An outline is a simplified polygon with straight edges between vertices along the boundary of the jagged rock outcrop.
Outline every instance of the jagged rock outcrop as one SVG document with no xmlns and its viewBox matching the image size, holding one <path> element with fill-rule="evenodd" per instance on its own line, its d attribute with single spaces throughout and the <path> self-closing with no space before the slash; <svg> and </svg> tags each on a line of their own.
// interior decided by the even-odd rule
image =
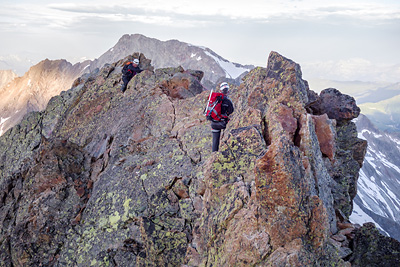
<svg viewBox="0 0 400 267">
<path fill-rule="evenodd" d="M 179 67 L 153 70 L 148 59 L 140 55 L 143 71 L 131 80 L 124 95 L 119 90 L 120 70 L 124 60 L 105 66 L 98 74 L 76 80 L 73 88 L 51 99 L 45 111 L 30 113 L 22 122 L 0 138 L 0 224 L 0 257 L 2 266 L 18 265 L 31 266 L 190 266 L 349 266 L 348 259 L 358 260 L 357 249 L 350 245 L 358 229 L 347 221 L 366 142 L 358 139 L 351 119 L 359 114 L 335 118 L 317 112 L 319 98 L 301 77 L 300 65 L 272 51 L 266 68 L 256 68 L 247 75 L 240 86 L 232 86 L 230 95 L 236 109 L 231 121 L 224 132 L 219 153 L 211 153 L 211 135 L 208 123 L 202 113 L 209 93 L 199 86 L 203 73 Z M 350 101 L 349 105 L 356 111 L 355 103 Z M 335 97 L 344 97 L 335 91 Z M 395 244 L 390 249 L 398 251 Z"/>
</svg>

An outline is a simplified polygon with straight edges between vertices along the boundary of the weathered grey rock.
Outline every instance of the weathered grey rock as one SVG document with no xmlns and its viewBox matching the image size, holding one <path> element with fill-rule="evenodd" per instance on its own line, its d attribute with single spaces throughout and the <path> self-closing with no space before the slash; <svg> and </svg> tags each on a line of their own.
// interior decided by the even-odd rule
<svg viewBox="0 0 400 267">
<path fill-rule="evenodd" d="M 356 180 L 363 154 L 353 147 L 358 141 L 353 124 L 345 120 L 338 123 L 322 114 L 312 114 L 309 104 L 318 102 L 301 76 L 300 65 L 272 51 L 267 68 L 258 68 L 249 73 L 240 86 L 231 85 L 230 96 L 236 109 L 222 137 L 219 152 L 211 153 L 211 135 L 209 123 L 202 114 L 208 95 L 199 88 L 201 72 L 186 71 L 181 67 L 153 71 L 149 60 L 138 54 L 145 70 L 131 80 L 124 94 L 120 93 L 121 74 L 119 69 L 128 58 L 122 59 L 76 81 L 76 87 L 52 99 L 46 111 L 31 114 L 18 126 L 0 138 L 2 165 L 0 176 L 0 203 L 1 217 L 0 257 L 6 265 L 49 266 L 188 266 L 276 265 L 305 266 L 313 264 L 347 266 L 339 254 L 340 246 L 333 245 L 330 236 L 336 234 L 336 209 L 342 224 L 355 191 L 352 183 Z M 351 240 L 352 234 L 348 233 L 346 239 Z"/>
<path fill-rule="evenodd" d="M 330 119 L 334 119 L 338 121 L 346 120 L 350 120 L 357 117 L 360 113 L 360 108 L 357 106 L 354 98 L 350 96 L 342 94 L 339 90 L 333 88 L 329 88 L 324 90 L 320 92 L 319 98 L 316 103 L 309 105 L 313 110 L 315 114 L 322 114 L 326 113 Z"/>
</svg>

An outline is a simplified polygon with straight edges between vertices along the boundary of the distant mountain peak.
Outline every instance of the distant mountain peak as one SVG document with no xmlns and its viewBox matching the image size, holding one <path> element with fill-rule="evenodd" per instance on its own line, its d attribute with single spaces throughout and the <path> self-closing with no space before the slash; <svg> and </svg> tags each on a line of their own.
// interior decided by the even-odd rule
<svg viewBox="0 0 400 267">
<path fill-rule="evenodd" d="M 36 111 L 44 109 L 49 99 L 53 96 L 58 94 L 62 91 L 70 88 L 73 81 L 84 73 L 88 74 L 99 70 L 105 65 L 119 60 L 135 53 L 141 53 L 152 60 L 153 67 L 157 68 L 174 67 L 181 66 L 185 69 L 194 69 L 203 71 L 204 75 L 203 82 L 203 86 L 207 88 L 215 87 L 215 84 L 222 80 L 237 84 L 239 83 L 242 76 L 254 67 L 252 66 L 244 66 L 236 63 L 232 63 L 218 55 L 209 48 L 200 47 L 192 45 L 176 40 L 161 41 L 154 38 L 147 37 L 141 34 L 125 34 L 120 38 L 116 44 L 97 59 L 93 61 L 88 60 L 73 65 L 69 62 L 63 59 L 53 60 L 46 59 L 33 66 L 21 77 L 9 84 L 10 88 L 8 92 L 0 92 L 0 116 L 3 118 L 11 118 L 3 126 L 5 131 L 20 121 L 25 114 L 30 111 Z"/>
<path fill-rule="evenodd" d="M 97 68 L 101 68 L 104 64 L 117 61 L 119 59 L 136 52 L 142 53 L 147 57 L 152 59 L 152 63 L 155 68 L 175 67 L 180 65 L 186 69 L 196 69 L 205 72 L 203 83 L 207 86 L 212 86 L 222 78 L 228 78 L 234 80 L 239 78 L 240 75 L 250 70 L 255 67 L 251 65 L 243 65 L 236 63 L 232 63 L 220 56 L 210 49 L 205 47 L 197 46 L 176 40 L 161 41 L 157 39 L 147 37 L 141 34 L 124 34 L 115 45 L 96 60 L 90 67 L 90 72 Z M 236 81 L 238 84 L 240 81 Z"/>
<path fill-rule="evenodd" d="M 46 59 L 33 66 L 21 77 L 16 77 L 7 83 L 0 92 L 0 117 L 8 120 L 1 124 L 2 130 L 0 135 L 10 128 L 19 123 L 26 113 L 34 111 L 40 111 L 44 109 L 51 98 L 63 91 L 71 88 L 72 83 L 75 79 L 83 74 L 84 67 L 87 63 L 78 63 L 74 65 L 63 59 L 55 60 Z"/>
</svg>

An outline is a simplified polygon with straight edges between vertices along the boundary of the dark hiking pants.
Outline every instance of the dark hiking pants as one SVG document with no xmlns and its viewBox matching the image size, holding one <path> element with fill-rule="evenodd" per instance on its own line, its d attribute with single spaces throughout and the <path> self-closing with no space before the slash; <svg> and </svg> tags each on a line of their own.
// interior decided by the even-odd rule
<svg viewBox="0 0 400 267">
<path fill-rule="evenodd" d="M 218 151 L 219 149 L 220 140 L 221 130 L 226 128 L 227 121 L 213 121 L 211 122 L 212 134 L 212 152 Z"/>
<path fill-rule="evenodd" d="M 218 151 L 219 150 L 219 146 L 220 140 L 221 130 L 214 130 L 213 128 L 212 133 L 212 152 Z"/>
<path fill-rule="evenodd" d="M 130 76 L 124 75 L 122 77 L 123 85 L 121 86 L 121 90 L 123 93 L 126 89 L 127 85 L 132 78 L 134 76 Z"/>
</svg>

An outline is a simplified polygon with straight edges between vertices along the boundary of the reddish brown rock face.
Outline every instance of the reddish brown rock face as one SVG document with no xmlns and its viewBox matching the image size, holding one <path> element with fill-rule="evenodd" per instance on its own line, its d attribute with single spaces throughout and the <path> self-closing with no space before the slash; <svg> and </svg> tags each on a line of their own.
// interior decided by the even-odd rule
<svg viewBox="0 0 400 267">
<path fill-rule="evenodd" d="M 162 82 L 163 89 L 166 93 L 168 95 L 174 98 L 178 98 L 182 99 L 195 96 L 197 94 L 202 92 L 203 88 L 198 78 L 188 73 L 182 72 L 176 74 L 170 79 Z"/>
<path fill-rule="evenodd" d="M 319 116 L 312 116 L 315 126 L 315 131 L 319 142 L 320 148 L 322 153 L 328 157 L 331 161 L 334 160 L 336 149 L 335 138 L 336 140 L 336 132 L 334 128 L 335 124 L 335 123 L 328 119 L 328 117 L 326 114 Z"/>
<path fill-rule="evenodd" d="M 296 131 L 298 127 L 297 123 L 297 119 L 293 117 L 293 109 L 290 108 L 284 105 L 279 105 L 277 110 L 275 111 L 277 116 L 277 120 L 279 121 L 282 126 L 284 132 L 288 134 L 290 139 L 294 141 L 294 136 Z"/>
<path fill-rule="evenodd" d="M 297 151 L 291 149 L 290 145 L 283 142 L 271 144 L 266 154 L 257 161 L 256 170 L 256 196 L 259 204 L 265 212 L 264 217 L 266 219 L 268 227 L 268 232 L 271 236 L 271 243 L 275 249 L 305 235 L 307 231 L 306 226 L 309 211 L 300 204 L 307 198 L 307 185 L 303 179 L 304 173 L 301 162 L 294 159 L 300 159 Z"/>
</svg>

